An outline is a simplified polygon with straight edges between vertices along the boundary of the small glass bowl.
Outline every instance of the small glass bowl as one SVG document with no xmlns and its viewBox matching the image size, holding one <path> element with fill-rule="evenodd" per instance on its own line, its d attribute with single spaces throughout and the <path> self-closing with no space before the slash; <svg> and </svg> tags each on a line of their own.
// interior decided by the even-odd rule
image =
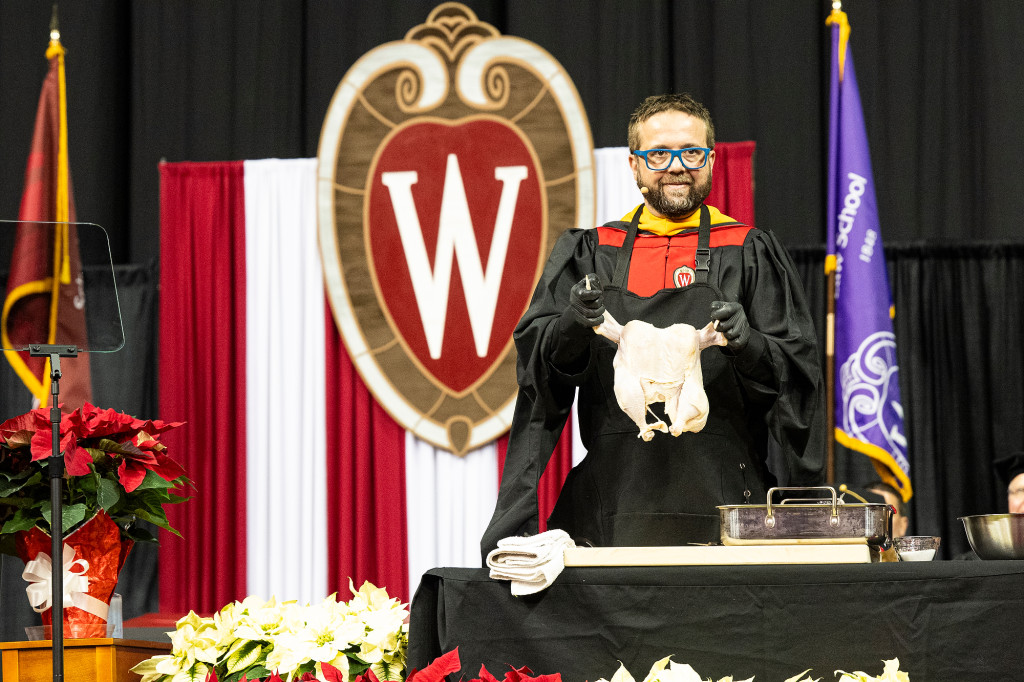
<svg viewBox="0 0 1024 682">
<path fill-rule="evenodd" d="M 894 539 L 894 545 L 897 553 L 901 561 L 928 561 L 932 560 L 939 545 L 941 538 L 937 536 L 902 536 Z"/>
</svg>

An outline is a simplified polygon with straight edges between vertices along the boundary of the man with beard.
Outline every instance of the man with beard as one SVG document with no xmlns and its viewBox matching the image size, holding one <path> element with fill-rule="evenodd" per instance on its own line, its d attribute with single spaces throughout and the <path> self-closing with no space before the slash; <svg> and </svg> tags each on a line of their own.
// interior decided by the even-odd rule
<svg viewBox="0 0 1024 682">
<path fill-rule="evenodd" d="M 504 537 L 538 532 L 537 487 L 578 391 L 578 420 L 586 457 L 570 473 L 547 524 L 565 530 L 579 544 L 602 546 L 677 545 L 720 541 L 718 504 L 763 503 L 769 487 L 818 484 L 825 459 L 822 380 L 812 320 L 794 264 L 772 233 L 742 224 L 703 203 L 710 191 L 715 157 L 714 127 L 707 109 L 685 93 L 648 97 L 634 112 L 628 125 L 629 162 L 645 202 L 618 221 L 593 229 L 569 229 L 554 246 L 529 308 L 515 330 L 520 386 L 497 505 L 481 544 L 484 556 Z M 614 391 L 614 343 L 594 332 L 607 312 L 620 323 L 641 319 L 659 328 L 682 322 L 699 329 L 714 321 L 729 345 L 704 349 L 700 357 L 709 408 L 707 424 L 697 433 L 657 434 L 648 442 L 638 438 L 636 425 L 618 406 Z M 659 403 L 654 405 L 655 416 L 666 419 Z"/>
</svg>

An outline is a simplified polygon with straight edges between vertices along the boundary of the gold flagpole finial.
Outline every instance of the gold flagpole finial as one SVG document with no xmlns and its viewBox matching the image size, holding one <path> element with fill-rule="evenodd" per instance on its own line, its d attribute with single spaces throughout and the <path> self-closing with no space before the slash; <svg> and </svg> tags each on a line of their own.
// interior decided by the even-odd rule
<svg viewBox="0 0 1024 682">
<path fill-rule="evenodd" d="M 53 6 L 50 25 L 50 37 L 51 41 L 60 41 L 60 34 L 58 20 L 58 4 L 54 2 Z"/>
</svg>

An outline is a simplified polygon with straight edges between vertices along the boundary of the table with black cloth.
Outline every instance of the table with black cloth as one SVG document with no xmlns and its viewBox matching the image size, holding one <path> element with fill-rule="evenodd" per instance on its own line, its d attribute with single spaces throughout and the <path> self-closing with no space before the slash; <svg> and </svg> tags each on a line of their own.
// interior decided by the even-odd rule
<svg viewBox="0 0 1024 682">
<path fill-rule="evenodd" d="M 654 662 L 670 654 L 673 661 L 690 664 L 704 678 L 756 676 L 756 682 L 781 682 L 811 667 L 814 678 L 833 681 L 835 669 L 881 675 L 883 659 L 899 658 L 901 668 L 914 682 L 1024 680 L 1024 561 L 934 561 L 930 562 L 809 565 L 644 567 L 626 568 L 584 567 L 566 568 L 549 589 L 526 597 L 512 597 L 508 581 L 490 580 L 487 569 L 435 568 L 424 575 L 412 601 L 409 638 L 409 668 L 422 669 L 438 655 L 458 647 L 462 670 L 449 678 L 477 679 L 482 664 L 500 680 L 510 667 L 529 666 L 534 674 L 561 673 L 564 682 L 610 679 L 622 662 L 636 680 L 643 680 Z"/>
</svg>

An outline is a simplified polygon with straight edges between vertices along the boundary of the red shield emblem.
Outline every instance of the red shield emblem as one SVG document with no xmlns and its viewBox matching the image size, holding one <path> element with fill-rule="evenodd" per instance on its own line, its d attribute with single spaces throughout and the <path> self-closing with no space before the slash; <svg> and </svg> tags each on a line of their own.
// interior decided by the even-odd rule
<svg viewBox="0 0 1024 682">
<path fill-rule="evenodd" d="M 532 293 L 533 277 L 523 277 L 524 266 L 531 275 L 542 255 L 544 221 L 539 173 L 527 146 L 514 129 L 498 121 L 485 119 L 453 124 L 414 121 L 385 142 L 373 171 L 369 196 L 368 233 L 372 267 L 382 301 L 403 343 L 424 371 L 455 394 L 462 394 L 484 378 L 506 347 Z"/>
<path fill-rule="evenodd" d="M 364 382 L 391 416 L 422 439 L 460 454 L 495 439 L 509 428 L 517 390 L 512 332 L 528 304 L 546 257 L 562 229 L 594 226 L 593 149 L 586 117 L 568 75 L 548 53 L 532 43 L 501 35 L 460 3 L 444 3 L 401 41 L 383 45 L 362 56 L 343 79 L 328 110 L 320 140 L 318 191 L 319 233 L 328 295 L 340 333 Z"/>
<path fill-rule="evenodd" d="M 687 286 L 693 282 L 695 277 L 695 271 L 691 268 L 687 266 L 681 266 L 673 272 L 673 279 L 675 287 L 683 287 Z"/>
</svg>

